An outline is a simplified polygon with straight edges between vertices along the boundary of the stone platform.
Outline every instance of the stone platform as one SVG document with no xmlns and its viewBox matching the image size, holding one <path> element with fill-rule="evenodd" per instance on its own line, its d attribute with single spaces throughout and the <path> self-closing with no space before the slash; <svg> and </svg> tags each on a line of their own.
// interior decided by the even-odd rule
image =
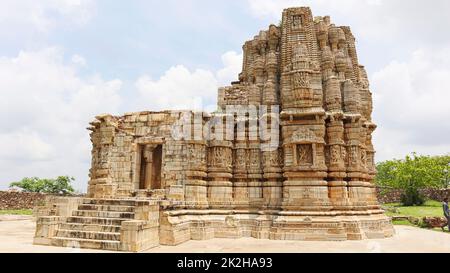
<svg viewBox="0 0 450 273">
<path fill-rule="evenodd" d="M 136 252 L 148 249 L 159 245 L 159 206 L 157 202 L 153 201 L 132 200 L 92 199 L 74 199 L 73 201 L 79 204 L 76 209 L 66 215 L 42 216 L 37 219 L 37 226 L 34 244 L 64 247 L 99 249 L 117 251 L 132 251 Z"/>
<path fill-rule="evenodd" d="M 450 253 L 450 233 L 439 232 L 407 226 L 395 226 L 396 233 L 393 237 L 382 239 L 374 239 L 351 241 L 280 241 L 249 238 L 233 239 L 215 239 L 200 241 L 193 240 L 176 246 L 160 246 L 146 250 L 145 253 L 269 253 Z M 102 250 L 57 247 L 38 245 L 33 245 L 33 239 L 35 232 L 36 224 L 30 217 L 0 216 L 0 253 L 111 253 L 113 252 Z"/>
<path fill-rule="evenodd" d="M 389 218 L 383 215 L 383 211 L 352 212 L 338 211 L 325 213 L 321 212 L 299 212 L 287 214 L 280 211 L 204 210 L 165 210 L 163 201 L 135 199 L 84 199 L 76 198 L 68 202 L 60 202 L 65 204 L 78 203 L 76 207 L 72 205 L 73 211 L 64 210 L 68 215 L 42 216 L 38 218 L 34 244 L 67 247 L 139 252 L 161 245 L 175 246 L 191 240 L 208 240 L 216 238 L 231 238 L 235 239 L 249 237 L 260 239 L 282 240 L 327 241 L 336 241 L 374 239 L 384 238 L 392 236 L 394 232 Z"/>
</svg>

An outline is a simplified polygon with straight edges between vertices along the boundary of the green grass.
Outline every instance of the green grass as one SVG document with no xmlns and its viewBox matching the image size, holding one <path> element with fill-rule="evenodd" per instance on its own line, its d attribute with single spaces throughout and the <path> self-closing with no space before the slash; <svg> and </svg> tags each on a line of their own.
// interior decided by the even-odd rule
<svg viewBox="0 0 450 273">
<path fill-rule="evenodd" d="M 427 217 L 443 217 L 443 211 L 441 203 L 437 201 L 427 201 L 424 205 L 420 206 L 416 206 L 408 207 L 402 206 L 399 203 L 385 204 L 385 207 L 395 209 L 398 211 L 396 212 L 388 211 L 385 213 L 389 216 L 403 216 L 420 217 L 418 218 Z"/>
<path fill-rule="evenodd" d="M 399 203 L 384 204 L 385 209 L 387 209 L 386 214 L 391 217 L 397 216 L 404 217 L 413 217 L 419 219 L 426 217 L 443 217 L 443 210 L 441 202 L 435 201 L 427 201 L 424 205 L 420 206 L 411 206 L 409 207 L 403 206 Z M 398 220 L 394 220 L 392 221 L 394 225 L 412 226 L 416 226 L 408 220 L 400 219 Z M 440 228 L 431 229 L 431 230 L 443 232 Z"/>
<path fill-rule="evenodd" d="M 406 226 L 415 226 L 412 223 L 407 220 L 394 220 L 391 222 L 395 225 Z"/>
<path fill-rule="evenodd" d="M 32 210 L 28 209 L 23 209 L 19 210 L 0 210 L 0 215 L 32 215 Z"/>
</svg>

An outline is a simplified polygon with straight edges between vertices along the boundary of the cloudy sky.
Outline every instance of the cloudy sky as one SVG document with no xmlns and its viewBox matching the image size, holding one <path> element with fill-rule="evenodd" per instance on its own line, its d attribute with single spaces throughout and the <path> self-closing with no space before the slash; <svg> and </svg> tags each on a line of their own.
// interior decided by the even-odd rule
<svg viewBox="0 0 450 273">
<path fill-rule="evenodd" d="M 401 157 L 413 151 L 423 154 L 445 154 L 450 152 L 450 93 L 448 89 L 450 77 L 450 0 L 386 0 L 188 0 L 0 0 L 0 27 L 0 148 L 0 189 L 6 189 L 9 183 L 28 176 L 50 177 L 70 175 L 75 177 L 77 190 L 85 190 L 90 166 L 90 144 L 87 125 L 98 113 L 119 114 L 132 111 L 186 108 L 203 108 L 207 110 L 216 103 L 216 88 L 236 79 L 237 73 L 241 70 L 242 44 L 270 24 L 279 22 L 283 8 L 291 6 L 311 6 L 315 15 L 330 15 L 335 24 L 351 26 L 356 37 L 360 62 L 368 69 L 375 104 L 374 119 L 379 126 L 374 139 L 378 151 L 377 161 Z"/>
</svg>

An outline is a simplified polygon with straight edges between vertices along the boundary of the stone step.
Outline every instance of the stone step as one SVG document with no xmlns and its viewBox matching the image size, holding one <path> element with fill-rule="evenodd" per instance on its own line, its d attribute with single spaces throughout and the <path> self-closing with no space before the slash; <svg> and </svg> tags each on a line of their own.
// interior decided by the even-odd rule
<svg viewBox="0 0 450 273">
<path fill-rule="evenodd" d="M 119 205 L 103 205 L 87 204 L 83 204 L 78 206 L 78 210 L 82 210 L 101 211 L 122 212 L 134 212 L 135 207 L 133 206 Z"/>
<path fill-rule="evenodd" d="M 69 238 L 54 237 L 52 240 L 52 245 L 58 247 L 84 248 L 89 249 L 98 249 L 114 251 L 121 251 L 121 245 L 120 241 L 111 241 L 99 240 L 83 239 Z"/>
<path fill-rule="evenodd" d="M 130 219 L 134 219 L 135 214 L 131 212 L 124 212 L 104 211 L 84 210 L 77 210 L 73 212 L 72 216 L 88 217 L 109 218 L 117 218 Z"/>
<path fill-rule="evenodd" d="M 84 231 L 99 232 L 111 232 L 116 233 L 120 232 L 121 226 L 109 225 L 90 224 L 74 223 L 65 223 L 60 225 L 59 229 L 64 230 Z"/>
<path fill-rule="evenodd" d="M 90 205 L 88 204 L 95 205 L 107 205 L 112 206 L 110 205 L 117 206 L 135 206 L 136 204 L 136 200 L 118 199 L 84 199 L 83 202 L 83 204 Z"/>
<path fill-rule="evenodd" d="M 88 217 L 72 216 L 74 217 L 70 217 L 67 219 L 67 223 L 83 224 L 106 225 L 121 226 L 122 221 L 127 221 L 130 219 L 116 218 L 106 218 L 92 217 Z"/>
<path fill-rule="evenodd" d="M 120 241 L 120 233 L 102 232 L 81 231 L 73 230 L 58 230 L 57 233 L 56 237 L 62 238 L 66 238 L 87 239 L 92 240 L 111 241 Z"/>
</svg>

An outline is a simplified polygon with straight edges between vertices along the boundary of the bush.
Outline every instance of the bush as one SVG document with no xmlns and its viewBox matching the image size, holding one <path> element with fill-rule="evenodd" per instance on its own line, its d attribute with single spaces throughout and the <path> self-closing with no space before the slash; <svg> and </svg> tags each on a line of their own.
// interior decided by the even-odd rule
<svg viewBox="0 0 450 273">
<path fill-rule="evenodd" d="M 423 205 L 426 201 L 425 198 L 418 190 L 414 189 L 409 189 L 411 190 L 406 190 L 406 192 L 401 195 L 401 201 L 402 205 L 407 206 L 419 206 Z"/>
<path fill-rule="evenodd" d="M 26 192 L 42 193 L 57 194 L 71 194 L 75 192 L 71 184 L 75 179 L 71 177 L 65 176 L 60 176 L 55 179 L 41 179 L 36 177 L 30 178 L 25 178 L 18 182 L 14 182 L 10 184 L 10 187 L 16 187 L 21 189 Z"/>
</svg>

